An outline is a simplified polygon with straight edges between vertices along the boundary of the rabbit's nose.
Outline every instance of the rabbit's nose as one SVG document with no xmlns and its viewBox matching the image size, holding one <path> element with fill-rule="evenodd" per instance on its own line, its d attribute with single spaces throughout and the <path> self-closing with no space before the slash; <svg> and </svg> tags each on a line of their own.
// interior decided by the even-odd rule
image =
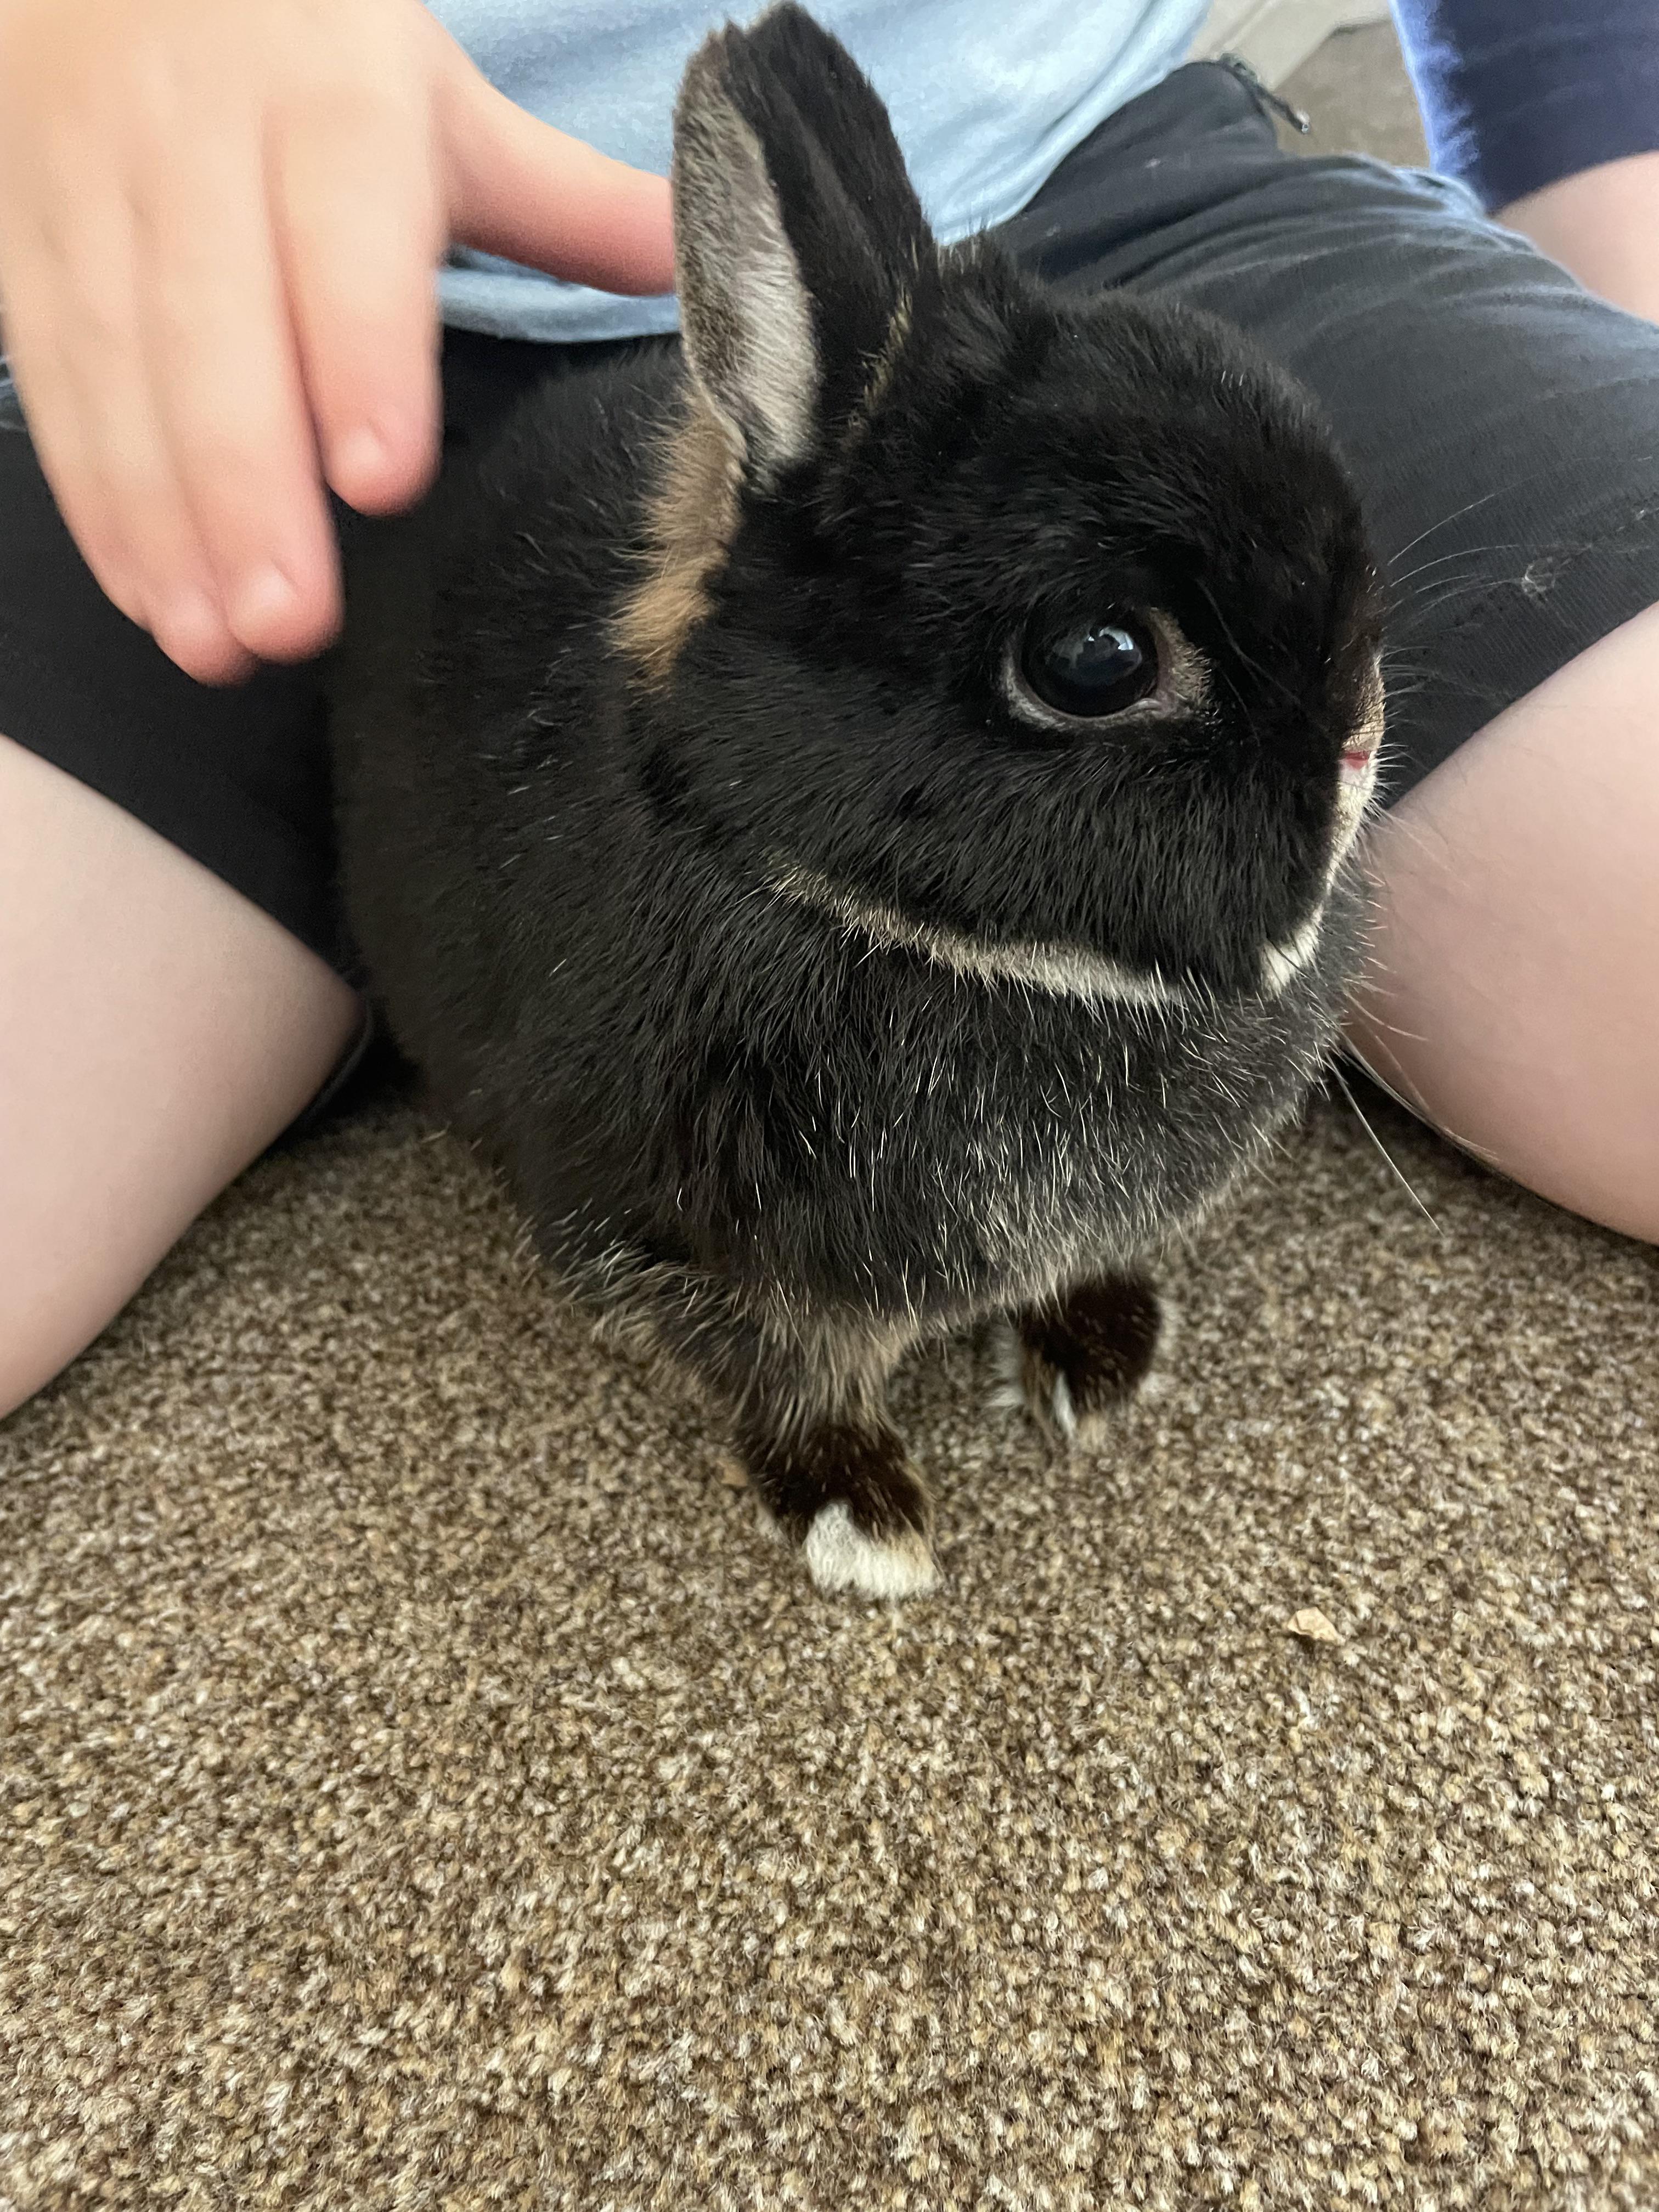
<svg viewBox="0 0 1659 2212">
<path fill-rule="evenodd" d="M 1364 718 L 1358 730 L 1352 733 L 1341 756 L 1341 768 L 1345 780 L 1363 781 L 1370 771 L 1383 732 L 1385 719 L 1385 690 L 1379 665 L 1373 660 L 1364 705 Z"/>
</svg>

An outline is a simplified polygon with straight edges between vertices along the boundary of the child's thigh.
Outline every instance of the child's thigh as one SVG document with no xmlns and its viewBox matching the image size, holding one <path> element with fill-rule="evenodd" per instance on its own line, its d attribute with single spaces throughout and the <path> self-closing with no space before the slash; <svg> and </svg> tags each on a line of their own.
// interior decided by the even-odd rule
<svg viewBox="0 0 1659 2212">
<path fill-rule="evenodd" d="M 1349 1034 L 1358 1055 L 1395 1093 L 1468 1149 L 1547 1197 L 1627 1234 L 1659 1241 L 1659 606 L 1599 641 L 1495 719 L 1372 826 L 1367 855 L 1380 893 L 1370 975 L 1357 1000 Z"/>
<path fill-rule="evenodd" d="M 270 915 L 113 803 L 27 749 L 0 738 L 0 1413 L 17 1405 L 83 1347 L 121 1306 L 198 1212 L 299 1113 L 341 1055 L 361 1018 L 357 994 L 320 958 Z"/>
</svg>

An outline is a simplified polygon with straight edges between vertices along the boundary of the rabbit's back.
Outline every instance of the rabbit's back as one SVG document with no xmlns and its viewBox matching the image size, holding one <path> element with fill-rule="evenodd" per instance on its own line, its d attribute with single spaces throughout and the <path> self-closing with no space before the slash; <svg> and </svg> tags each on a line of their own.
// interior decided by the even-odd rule
<svg viewBox="0 0 1659 2212">
<path fill-rule="evenodd" d="M 608 635 L 618 603 L 647 557 L 641 512 L 653 458 L 672 418 L 683 378 L 677 344 L 660 340 L 606 350 L 596 365 L 569 369 L 553 356 L 544 375 L 481 432 L 448 434 L 438 483 L 417 512 L 362 532 L 347 567 L 347 624 L 329 690 L 344 902 L 377 999 L 446 1115 L 495 1147 L 540 1083 L 518 1050 L 538 1019 L 568 1018 L 574 988 L 623 929 L 629 892 L 619 877 L 638 856 L 639 825 L 629 819 L 630 781 L 617 743 L 621 703 Z"/>
</svg>

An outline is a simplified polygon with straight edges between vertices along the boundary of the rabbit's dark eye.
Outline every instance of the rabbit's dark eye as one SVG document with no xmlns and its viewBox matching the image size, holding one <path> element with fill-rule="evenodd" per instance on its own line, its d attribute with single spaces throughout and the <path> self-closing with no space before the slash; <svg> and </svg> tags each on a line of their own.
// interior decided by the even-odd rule
<svg viewBox="0 0 1659 2212">
<path fill-rule="evenodd" d="M 1020 674 L 1036 698 L 1060 713 L 1079 719 L 1103 719 L 1117 714 L 1151 694 L 1159 681 L 1158 644 L 1149 629 L 1134 616 L 1114 613 L 1059 635 L 1037 632 L 1027 637 L 1020 659 Z"/>
</svg>

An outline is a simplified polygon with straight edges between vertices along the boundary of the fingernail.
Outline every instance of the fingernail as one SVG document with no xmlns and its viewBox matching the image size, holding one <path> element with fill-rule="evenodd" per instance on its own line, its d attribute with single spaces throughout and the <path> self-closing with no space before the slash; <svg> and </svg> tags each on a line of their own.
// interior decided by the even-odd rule
<svg viewBox="0 0 1659 2212">
<path fill-rule="evenodd" d="M 250 642 L 246 632 L 263 630 L 267 625 L 286 620 L 296 608 L 298 594 L 289 579 L 274 565 L 264 566 L 242 580 L 231 599 L 229 611 L 231 626 L 245 644 Z"/>
</svg>

